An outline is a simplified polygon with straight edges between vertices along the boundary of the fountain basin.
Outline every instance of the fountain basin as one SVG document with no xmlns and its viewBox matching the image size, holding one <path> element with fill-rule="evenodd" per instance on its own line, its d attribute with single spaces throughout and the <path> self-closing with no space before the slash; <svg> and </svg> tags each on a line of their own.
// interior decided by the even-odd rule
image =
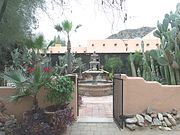
<svg viewBox="0 0 180 135">
<path fill-rule="evenodd" d="M 97 83 L 95 83 L 95 84 L 89 81 L 90 82 L 86 81 L 88 82 L 79 82 L 78 85 L 78 91 L 80 95 L 87 96 L 107 96 L 112 94 L 112 91 L 113 87 L 112 82 L 101 81 L 97 81 Z"/>
</svg>

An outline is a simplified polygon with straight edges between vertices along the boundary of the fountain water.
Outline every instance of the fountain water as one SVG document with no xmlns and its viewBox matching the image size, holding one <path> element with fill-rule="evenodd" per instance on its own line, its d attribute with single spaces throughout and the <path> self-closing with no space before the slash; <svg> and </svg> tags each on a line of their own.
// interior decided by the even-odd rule
<svg viewBox="0 0 180 135">
<path fill-rule="evenodd" d="M 80 95 L 91 96 L 104 96 L 112 94 L 112 81 L 108 80 L 108 72 L 100 68 L 100 60 L 99 55 L 98 55 L 94 52 L 91 56 L 89 64 L 90 64 L 90 69 L 83 72 L 83 79 L 79 81 L 78 88 L 79 86 L 79 93 Z"/>
</svg>

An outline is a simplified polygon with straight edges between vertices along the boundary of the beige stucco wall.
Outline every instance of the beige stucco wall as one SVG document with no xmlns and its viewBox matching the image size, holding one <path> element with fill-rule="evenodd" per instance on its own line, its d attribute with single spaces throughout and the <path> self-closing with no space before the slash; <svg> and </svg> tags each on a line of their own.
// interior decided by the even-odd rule
<svg viewBox="0 0 180 135">
<path fill-rule="evenodd" d="M 137 51 L 141 51 L 141 39 L 111 39 L 107 39 L 105 40 L 89 40 L 87 44 L 87 52 L 89 53 L 93 53 L 94 51 L 98 53 L 132 53 Z M 145 39 L 144 42 L 144 49 L 145 51 L 153 49 L 157 49 L 157 45 L 159 44 L 159 40 L 157 39 Z"/>
<path fill-rule="evenodd" d="M 16 103 L 14 102 L 10 102 L 6 100 L 0 100 L 4 102 L 7 109 L 6 111 L 8 114 L 12 114 L 15 115 L 18 120 L 22 120 L 23 111 L 24 112 L 28 110 L 31 110 L 32 104 L 32 98 L 30 97 L 27 97 L 23 98 L 20 102 Z M 70 104 L 71 107 L 73 107 L 73 112 L 76 120 L 77 118 L 77 77 L 75 77 L 74 89 L 74 93 L 72 95 L 73 98 Z M 0 87 L 0 97 L 2 98 L 7 97 L 14 94 L 16 90 L 14 89 L 16 88 L 8 87 Z M 45 94 L 46 94 L 44 89 L 43 89 L 41 90 L 40 91 L 38 95 L 38 100 L 39 106 L 43 108 L 51 104 L 49 103 L 45 100 Z"/>
<path fill-rule="evenodd" d="M 47 52 L 47 53 L 60 54 L 65 54 L 63 53 L 67 52 L 67 47 L 61 46 L 55 46 L 53 47 L 49 47 L 48 51 Z M 87 49 L 86 47 L 72 47 L 71 50 L 72 53 L 86 53 Z"/>
<path fill-rule="evenodd" d="M 143 78 L 139 77 L 128 77 L 125 75 L 121 75 L 121 79 L 123 79 L 124 100 L 124 114 L 129 115 L 138 113 L 142 113 L 147 107 L 151 107 L 158 111 L 163 112 L 169 111 L 174 108 L 180 111 L 180 102 L 179 104 L 180 98 L 180 85 L 161 85 L 160 83 L 156 82 L 145 81 Z"/>
<path fill-rule="evenodd" d="M 83 45 L 87 47 L 73 47 L 71 48 L 71 52 L 78 53 L 93 53 L 94 51 L 97 53 L 132 53 L 137 51 L 141 51 L 141 39 L 106 39 L 104 40 L 91 40 L 87 41 L 87 45 Z M 144 49 L 145 51 L 153 49 L 157 49 L 157 45 L 161 44 L 160 43 L 160 41 L 158 38 L 154 38 L 150 39 L 151 38 L 145 38 L 147 39 L 143 39 L 144 43 Z M 47 54 L 48 53 L 57 53 L 59 54 L 67 52 L 67 47 L 57 46 L 53 47 L 49 47 Z"/>
</svg>

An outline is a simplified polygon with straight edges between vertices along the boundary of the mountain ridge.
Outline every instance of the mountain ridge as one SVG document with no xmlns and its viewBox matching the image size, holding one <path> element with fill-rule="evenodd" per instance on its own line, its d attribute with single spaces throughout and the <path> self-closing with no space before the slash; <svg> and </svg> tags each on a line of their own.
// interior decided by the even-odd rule
<svg viewBox="0 0 180 135">
<path fill-rule="evenodd" d="M 149 33 L 156 29 L 156 27 L 140 27 L 142 28 L 132 29 L 128 29 L 122 30 L 119 32 L 115 34 L 113 34 L 106 38 L 109 39 L 130 39 L 141 38 L 148 34 Z"/>
</svg>

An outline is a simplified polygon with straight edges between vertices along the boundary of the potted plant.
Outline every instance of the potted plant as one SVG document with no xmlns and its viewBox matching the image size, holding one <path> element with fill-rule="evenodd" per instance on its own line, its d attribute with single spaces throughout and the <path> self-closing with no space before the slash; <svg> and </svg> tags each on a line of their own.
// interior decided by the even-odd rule
<svg viewBox="0 0 180 135">
<path fill-rule="evenodd" d="M 74 90 L 73 83 L 73 82 L 68 76 L 64 76 L 56 74 L 52 80 L 46 84 L 47 94 L 46 98 L 48 99 L 46 100 L 53 104 L 45 109 L 45 113 L 48 115 L 50 124 L 52 124 L 56 131 L 60 132 L 58 131 L 60 130 L 62 131 L 67 128 L 68 125 L 71 125 L 74 120 L 74 116 L 72 113 L 72 108 L 69 107 L 69 103 L 72 99 L 72 94 Z"/>
</svg>

